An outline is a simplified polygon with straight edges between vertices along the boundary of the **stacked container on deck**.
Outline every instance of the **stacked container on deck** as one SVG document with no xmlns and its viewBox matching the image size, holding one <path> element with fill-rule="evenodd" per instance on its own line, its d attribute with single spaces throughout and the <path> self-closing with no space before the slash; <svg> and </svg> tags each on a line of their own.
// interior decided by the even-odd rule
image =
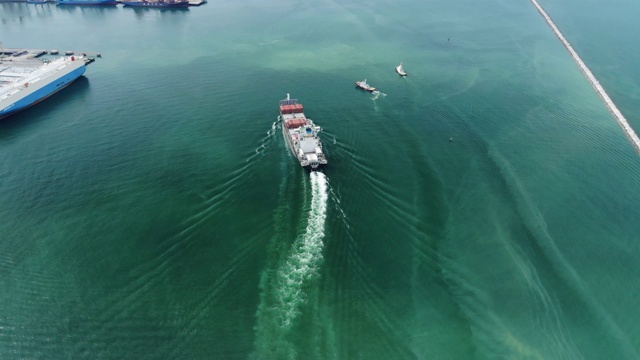
<svg viewBox="0 0 640 360">
<path fill-rule="evenodd" d="M 293 118 L 295 119 L 290 119 L 285 121 L 285 124 L 288 129 L 292 129 L 300 127 L 305 125 L 306 123 L 306 119 L 304 118 Z"/>
<path fill-rule="evenodd" d="M 303 105 L 301 104 L 293 104 L 289 105 L 280 105 L 280 110 L 281 114 L 286 114 L 303 113 Z"/>
</svg>

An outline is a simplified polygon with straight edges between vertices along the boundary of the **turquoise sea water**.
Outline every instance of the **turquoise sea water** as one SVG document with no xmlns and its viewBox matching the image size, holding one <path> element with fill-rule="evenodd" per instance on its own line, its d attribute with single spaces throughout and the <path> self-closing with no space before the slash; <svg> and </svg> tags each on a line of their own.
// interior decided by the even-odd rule
<svg viewBox="0 0 640 360">
<path fill-rule="evenodd" d="M 47 101 L 0 123 L 0 359 L 43 358 L 312 359 L 637 359 L 640 355 L 640 310 L 637 306 L 640 264 L 640 157 L 576 65 L 530 2 L 494 1 L 299 2 L 295 1 L 210 3 L 179 12 L 152 9 L 59 7 L 54 5 L 0 4 L 3 46 L 101 52 L 103 57 L 89 66 L 85 76 Z M 634 126 L 638 127 L 639 55 L 628 44 L 638 26 L 628 17 L 639 9 L 635 2 L 541 2 Z M 323 140 L 330 164 L 321 174 L 309 174 L 298 167 L 283 143 L 277 118 L 279 101 L 288 93 L 305 104 L 306 114 L 324 128 Z M 357 91 L 352 83 L 364 78 L 382 91 L 378 95 Z M 403 80 L 393 70 L 401 60 L 410 76 Z"/>
</svg>

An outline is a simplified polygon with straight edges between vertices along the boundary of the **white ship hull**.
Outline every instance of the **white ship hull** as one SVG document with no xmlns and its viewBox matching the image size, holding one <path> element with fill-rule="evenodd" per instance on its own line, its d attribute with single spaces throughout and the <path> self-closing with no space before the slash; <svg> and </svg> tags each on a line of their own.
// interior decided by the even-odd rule
<svg viewBox="0 0 640 360">
<path fill-rule="evenodd" d="M 2 81 L 0 89 L 0 118 L 6 117 L 34 105 L 61 90 L 82 75 L 86 69 L 85 57 L 81 56 L 72 56 L 56 59 L 48 63 L 44 63 L 39 60 L 3 61 L 0 65 L 0 81 Z"/>
</svg>

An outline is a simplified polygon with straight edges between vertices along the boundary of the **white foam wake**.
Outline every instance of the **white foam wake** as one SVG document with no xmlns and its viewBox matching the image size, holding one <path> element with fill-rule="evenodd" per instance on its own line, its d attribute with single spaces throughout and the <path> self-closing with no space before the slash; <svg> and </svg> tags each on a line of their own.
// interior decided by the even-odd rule
<svg viewBox="0 0 640 360">
<path fill-rule="evenodd" d="M 278 285 L 275 289 L 275 307 L 280 314 L 276 319 L 281 327 L 289 327 L 299 313 L 299 306 L 306 300 L 303 288 L 306 282 L 317 275 L 318 265 L 322 258 L 322 254 L 328 194 L 326 176 L 320 172 L 311 172 L 310 176 L 312 192 L 311 208 L 310 209 L 305 232 L 292 246 L 291 253 L 282 266 L 278 269 L 276 275 Z"/>
<path fill-rule="evenodd" d="M 372 95 L 372 100 L 374 104 L 374 110 L 377 111 L 378 111 L 378 109 L 376 101 L 377 100 L 381 97 L 385 97 L 388 95 L 385 93 L 383 93 L 376 90 L 372 92 L 373 96 Z"/>
<path fill-rule="evenodd" d="M 621 126 L 632 143 L 635 146 L 636 150 L 640 152 L 640 139 L 629 124 L 626 119 L 613 102 L 599 82 L 592 73 L 560 31 L 551 18 L 539 4 L 536 0 L 531 0 L 531 1 L 550 26 L 560 40 L 567 49 L 575 61 L 581 69 L 594 88 L 599 94 L 613 115 Z"/>
<path fill-rule="evenodd" d="M 260 304 L 257 313 L 255 352 L 249 357 L 254 360 L 273 359 L 300 359 L 299 350 L 295 344 L 297 318 L 300 317 L 302 305 L 313 303 L 314 285 L 318 284 L 312 280 L 318 276 L 322 257 L 323 243 L 328 197 L 328 183 L 324 174 L 319 172 L 311 172 L 310 176 L 311 192 L 311 200 L 304 233 L 298 236 L 290 247 L 280 256 L 279 245 L 274 243 L 277 257 L 275 263 L 264 271 L 261 277 L 260 287 L 262 291 Z M 314 315 L 314 309 L 312 304 L 309 313 Z M 277 235 L 275 241 L 284 240 Z"/>
</svg>

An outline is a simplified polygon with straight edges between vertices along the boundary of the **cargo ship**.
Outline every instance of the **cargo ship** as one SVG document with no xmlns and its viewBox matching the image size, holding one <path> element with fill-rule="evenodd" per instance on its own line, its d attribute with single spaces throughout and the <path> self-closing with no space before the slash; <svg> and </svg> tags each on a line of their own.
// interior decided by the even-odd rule
<svg viewBox="0 0 640 360">
<path fill-rule="evenodd" d="M 158 8 L 187 8 L 189 5 L 189 0 L 132 0 L 128 1 L 119 1 L 126 6 L 135 7 Z"/>
<path fill-rule="evenodd" d="M 36 104 L 66 87 L 84 73 L 86 69 L 86 64 L 90 63 L 93 59 L 82 56 L 70 56 L 57 58 L 47 62 L 36 58 L 4 58 L 0 60 L 0 119 Z"/>
<path fill-rule="evenodd" d="M 280 101 L 280 114 L 279 118 L 282 123 L 282 131 L 286 143 L 302 167 L 312 170 L 316 169 L 327 164 L 327 162 L 319 135 L 321 128 L 315 125 L 313 121 L 305 116 L 303 104 L 298 103 L 298 99 L 291 99 L 288 93 L 287 98 Z"/>
<path fill-rule="evenodd" d="M 93 6 L 107 6 L 116 5 L 119 3 L 115 0 L 58 0 L 55 2 L 59 5 L 72 5 Z"/>
</svg>

